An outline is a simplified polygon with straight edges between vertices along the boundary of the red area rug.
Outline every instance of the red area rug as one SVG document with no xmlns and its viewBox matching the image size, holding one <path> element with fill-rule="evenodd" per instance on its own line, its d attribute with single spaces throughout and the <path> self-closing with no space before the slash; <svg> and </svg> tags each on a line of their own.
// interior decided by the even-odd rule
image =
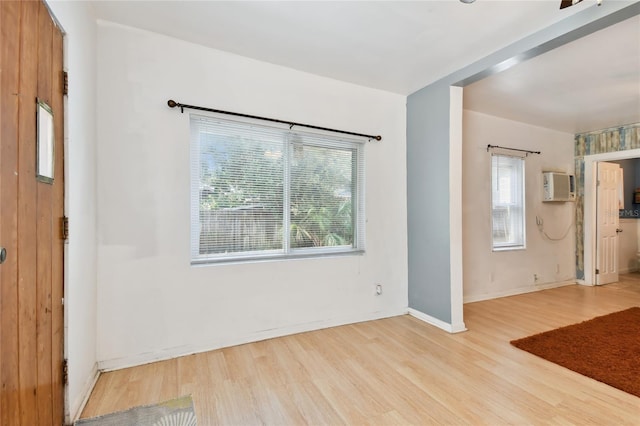
<svg viewBox="0 0 640 426">
<path fill-rule="evenodd" d="M 589 377 L 634 395 L 640 397 L 640 307 L 633 308 L 594 318 L 587 321 L 512 341 L 511 344 L 521 349 Z"/>
</svg>

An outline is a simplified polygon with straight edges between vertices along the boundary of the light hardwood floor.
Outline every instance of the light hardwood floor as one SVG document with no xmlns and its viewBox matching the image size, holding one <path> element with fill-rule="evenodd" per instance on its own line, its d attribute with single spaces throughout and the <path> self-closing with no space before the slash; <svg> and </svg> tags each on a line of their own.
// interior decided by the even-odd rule
<svg viewBox="0 0 640 426">
<path fill-rule="evenodd" d="M 469 331 L 451 335 L 407 315 L 305 333 L 203 353 L 102 374 L 81 417 L 89 417 L 191 394 L 200 426 L 215 425 L 390 424 L 555 424 L 640 425 L 640 399 L 512 347 L 510 340 L 585 320 L 640 304 L 640 274 L 624 275 L 619 283 L 598 287 L 572 286 L 464 305 L 464 318 Z"/>
</svg>

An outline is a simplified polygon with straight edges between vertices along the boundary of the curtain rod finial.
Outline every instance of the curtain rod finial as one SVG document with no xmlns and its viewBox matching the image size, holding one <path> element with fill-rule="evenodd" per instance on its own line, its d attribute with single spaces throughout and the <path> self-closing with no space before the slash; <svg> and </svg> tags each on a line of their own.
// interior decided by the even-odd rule
<svg viewBox="0 0 640 426">
<path fill-rule="evenodd" d="M 173 108 L 177 106 L 179 104 L 173 100 L 168 100 L 168 102 L 167 103 L 169 107 Z"/>
<path fill-rule="evenodd" d="M 377 141 L 381 141 L 382 139 L 383 138 L 379 135 L 378 135 L 373 138 Z"/>
</svg>

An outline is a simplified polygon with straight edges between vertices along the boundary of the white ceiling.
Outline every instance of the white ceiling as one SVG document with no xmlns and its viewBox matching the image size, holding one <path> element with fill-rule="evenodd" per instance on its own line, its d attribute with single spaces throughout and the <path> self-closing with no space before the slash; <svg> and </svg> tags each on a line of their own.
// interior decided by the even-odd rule
<svg viewBox="0 0 640 426">
<path fill-rule="evenodd" d="M 631 123 L 640 122 L 640 16 L 636 16 L 543 54 L 464 88 L 464 108 L 570 133 L 578 133 Z"/>
<path fill-rule="evenodd" d="M 248 57 L 356 84 L 407 95 L 524 37 L 590 7 L 597 7 L 594 0 L 589 0 L 559 11 L 559 0 L 519 0 L 501 1 L 479 0 L 472 4 L 464 4 L 457 0 L 402 2 L 398 1 L 128 1 L 93 1 L 98 18 L 155 32 Z M 589 51 L 602 44 L 609 55 L 604 63 L 614 63 L 605 80 L 601 71 L 591 71 L 602 64 L 593 59 L 574 61 L 571 49 L 546 61 L 548 53 L 465 89 L 465 106 L 500 116 L 519 110 L 521 115 L 509 118 L 527 122 L 534 116 L 548 116 L 548 123 L 541 119 L 533 124 L 557 129 L 563 113 L 575 111 L 573 101 L 582 106 L 603 103 L 610 109 L 612 103 L 603 101 L 614 89 L 616 94 L 626 89 L 617 87 L 604 91 L 604 81 L 612 84 L 638 76 L 638 24 L 621 43 L 588 43 Z M 562 76 L 555 63 L 566 58 L 574 73 Z M 571 132 L 584 127 L 574 116 L 571 126 L 560 126 L 562 130 Z M 540 63 L 536 71 L 521 71 L 535 61 Z M 635 69 L 628 67 L 635 47 Z M 539 111 L 527 110 L 524 104 L 540 107 Z M 628 1 L 603 0 L 623 5 L 633 3 Z M 625 45 L 626 53 L 616 54 Z"/>
</svg>

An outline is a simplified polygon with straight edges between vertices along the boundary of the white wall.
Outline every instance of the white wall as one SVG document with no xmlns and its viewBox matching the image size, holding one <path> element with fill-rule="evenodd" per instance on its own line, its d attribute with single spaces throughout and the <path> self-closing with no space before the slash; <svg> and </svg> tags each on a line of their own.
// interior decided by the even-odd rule
<svg viewBox="0 0 640 426">
<path fill-rule="evenodd" d="M 575 278 L 575 232 L 573 227 L 562 241 L 550 241 L 542 236 L 536 225 L 536 215 L 543 219 L 545 232 L 552 238 L 561 237 L 573 221 L 575 203 L 542 203 L 542 171 L 552 170 L 574 173 L 573 135 L 479 113 L 465 109 L 463 121 L 463 234 L 464 290 L 464 302 L 481 300 L 526 292 L 552 286 Z M 488 144 L 539 151 L 543 154 L 528 156 L 525 163 L 526 250 L 493 252 L 491 232 L 491 190 L 490 155 L 486 149 Z M 539 278 L 535 282 L 534 273 Z"/>
<path fill-rule="evenodd" d="M 89 2 L 49 1 L 48 5 L 64 31 L 64 65 L 69 74 L 69 95 L 66 100 L 65 135 L 65 175 L 66 183 L 65 211 L 70 220 L 70 235 L 65 254 L 65 323 L 66 329 L 65 354 L 69 361 L 69 384 L 67 389 L 66 410 L 73 420 L 97 377 L 96 359 L 96 285 L 97 274 L 96 255 L 96 176 L 95 172 L 96 138 L 95 110 L 96 76 L 96 25 L 92 7 Z"/>
<path fill-rule="evenodd" d="M 102 368 L 109 369 L 304 330 L 404 313 L 407 307 L 406 178 L 405 97 L 357 86 L 222 52 L 155 34 L 100 21 L 98 28 L 98 235 L 98 357 Z M 189 115 L 166 107 L 169 100 L 349 130 L 383 135 L 383 141 L 366 144 L 366 182 L 367 242 L 365 255 L 315 259 L 191 267 L 189 256 Z M 383 294 L 375 297 L 374 282 L 383 284 Z"/>
</svg>

